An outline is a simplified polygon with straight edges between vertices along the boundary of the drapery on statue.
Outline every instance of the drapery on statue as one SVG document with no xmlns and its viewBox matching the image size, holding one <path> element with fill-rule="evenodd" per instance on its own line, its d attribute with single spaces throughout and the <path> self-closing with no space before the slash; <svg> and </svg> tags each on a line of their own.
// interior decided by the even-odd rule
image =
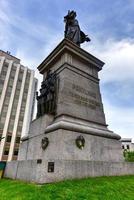
<svg viewBox="0 0 134 200">
<path fill-rule="evenodd" d="M 72 10 L 73 11 L 68 11 L 68 14 L 64 17 L 65 27 L 65 38 L 67 38 L 75 43 L 79 46 L 80 46 L 80 44 L 86 41 L 88 42 L 92 40 L 87 36 L 89 35 L 85 35 L 85 33 L 80 30 L 79 24 L 77 19 L 75 19 L 76 17 L 76 12 Z"/>
</svg>

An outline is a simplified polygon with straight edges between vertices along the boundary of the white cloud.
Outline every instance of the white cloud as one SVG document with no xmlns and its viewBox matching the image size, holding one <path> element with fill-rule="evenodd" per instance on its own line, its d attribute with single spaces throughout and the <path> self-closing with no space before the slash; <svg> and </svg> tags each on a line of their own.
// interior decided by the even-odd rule
<svg viewBox="0 0 134 200">
<path fill-rule="evenodd" d="M 106 41 L 104 44 L 99 44 L 97 43 L 88 47 L 90 53 L 92 51 L 94 55 L 95 55 L 101 59 L 106 63 L 103 68 L 104 69 L 100 72 L 100 76 L 101 80 L 103 83 L 117 81 L 121 81 L 133 79 L 134 69 L 134 40 L 128 40 L 115 41 L 111 40 Z"/>
<path fill-rule="evenodd" d="M 134 108 L 123 108 L 113 106 L 108 100 L 109 99 L 104 99 L 103 104 L 104 102 L 104 109 L 106 117 L 106 120 L 109 126 L 109 129 L 120 135 L 122 137 L 129 138 L 127 137 L 134 138 Z"/>
<path fill-rule="evenodd" d="M 134 99 L 131 99 L 132 95 L 132 87 L 130 83 L 132 83 L 134 79 L 134 40 L 133 40 L 128 39 L 119 41 L 109 40 L 107 41 L 103 44 L 99 43 L 96 41 L 94 45 L 86 45 L 85 48 L 92 54 L 99 58 L 106 63 L 100 73 L 100 77 L 102 86 L 101 90 L 102 95 L 105 89 L 106 88 L 102 87 L 108 83 L 116 83 L 120 82 L 119 87 L 115 88 L 114 94 L 118 93 L 118 95 L 122 95 L 122 99 L 125 99 L 131 102 Z M 103 96 L 104 112 L 105 110 L 106 117 L 106 121 L 108 124 L 110 129 L 123 137 L 129 137 L 134 138 L 134 107 L 129 107 L 129 103 L 124 107 L 118 105 L 118 106 L 112 103 L 112 99 L 108 98 L 107 96 Z M 120 85 L 122 85 L 121 89 Z"/>
</svg>

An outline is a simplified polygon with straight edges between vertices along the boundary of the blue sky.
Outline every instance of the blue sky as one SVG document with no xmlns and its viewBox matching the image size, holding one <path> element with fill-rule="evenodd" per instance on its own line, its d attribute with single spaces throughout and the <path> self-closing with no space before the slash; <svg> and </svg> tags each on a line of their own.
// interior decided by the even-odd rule
<svg viewBox="0 0 134 200">
<path fill-rule="evenodd" d="M 23 64 L 31 68 L 35 69 L 54 47 L 63 39 L 64 31 L 64 27 L 63 18 L 69 9 L 76 11 L 80 26 L 83 31 L 88 34 L 92 41 L 89 43 L 82 44 L 82 49 L 83 48 L 102 60 L 106 63 L 103 69 L 100 73 L 101 83 L 101 90 L 104 106 L 104 110 L 106 115 L 106 119 L 110 129 L 124 137 L 134 137 L 134 77 L 134 0 L 101 0 L 97 1 L 93 0 L 34 0 L 0 0 L 0 49 L 11 52 L 11 54 L 20 58 L 22 63 Z M 41 80 L 41 78 L 36 69 L 36 74 Z"/>
</svg>

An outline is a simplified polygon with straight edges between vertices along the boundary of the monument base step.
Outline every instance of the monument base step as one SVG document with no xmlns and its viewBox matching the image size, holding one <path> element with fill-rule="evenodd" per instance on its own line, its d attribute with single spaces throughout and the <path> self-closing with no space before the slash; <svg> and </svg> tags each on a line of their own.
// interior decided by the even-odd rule
<svg viewBox="0 0 134 200">
<path fill-rule="evenodd" d="M 102 176 L 111 176 L 130 175 L 134 175 L 134 163 L 125 162 L 111 162 L 99 161 L 77 160 L 44 160 L 38 159 L 40 160 L 29 160 L 13 161 L 7 162 L 4 177 L 14 179 L 22 180 L 30 182 L 33 182 L 41 184 L 60 181 L 68 179 L 73 179 Z"/>
</svg>

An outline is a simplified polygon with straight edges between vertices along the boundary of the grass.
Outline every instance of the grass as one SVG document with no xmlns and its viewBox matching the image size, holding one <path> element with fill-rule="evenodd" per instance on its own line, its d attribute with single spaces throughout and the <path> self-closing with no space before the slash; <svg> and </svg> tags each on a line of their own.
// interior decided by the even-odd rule
<svg viewBox="0 0 134 200">
<path fill-rule="evenodd" d="M 77 180 L 66 181 L 57 183 L 50 184 L 46 184 L 41 186 L 34 184 L 26 183 L 21 181 L 17 181 L 8 179 L 4 179 L 0 180 L 0 200 L 55 200 L 134 200 L 134 176 L 123 176 L 119 177 L 104 177 L 92 178 Z"/>
</svg>

